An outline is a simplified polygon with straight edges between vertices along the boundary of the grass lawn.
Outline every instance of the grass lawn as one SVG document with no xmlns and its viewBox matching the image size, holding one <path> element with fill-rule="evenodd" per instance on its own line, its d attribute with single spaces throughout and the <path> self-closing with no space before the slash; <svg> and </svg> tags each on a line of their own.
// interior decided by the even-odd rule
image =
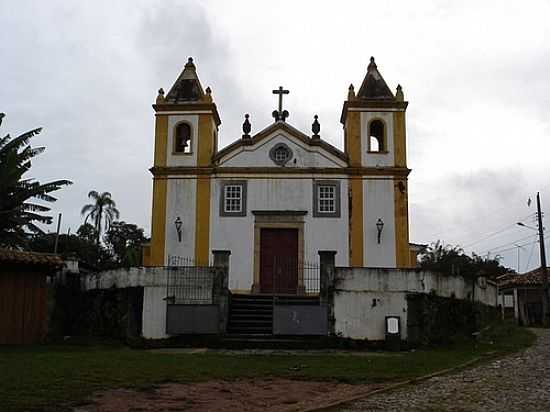
<svg viewBox="0 0 550 412">
<path fill-rule="evenodd" d="M 60 405 L 81 400 L 98 389 L 118 387 L 146 387 L 163 382 L 191 382 L 219 379 L 231 380 L 243 378 L 266 377 L 278 377 L 307 380 L 330 380 L 349 383 L 366 383 L 405 380 L 455 366 L 479 357 L 504 354 L 529 346 L 536 337 L 527 330 L 505 325 L 501 325 L 486 332 L 480 343 L 460 342 L 445 348 L 419 350 L 411 352 L 358 355 L 327 354 L 313 355 L 232 355 L 214 353 L 192 354 L 171 354 L 134 350 L 120 346 L 97 346 L 51 345 L 23 347 L 0 347 L 0 411 L 58 410 Z"/>
</svg>

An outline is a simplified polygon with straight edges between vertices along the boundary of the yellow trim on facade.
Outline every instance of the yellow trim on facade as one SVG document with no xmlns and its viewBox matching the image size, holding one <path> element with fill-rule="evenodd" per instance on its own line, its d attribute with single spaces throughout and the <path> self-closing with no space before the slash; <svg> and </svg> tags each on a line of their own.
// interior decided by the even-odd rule
<svg viewBox="0 0 550 412">
<path fill-rule="evenodd" d="M 210 166 L 213 154 L 214 154 L 214 141 L 215 137 L 213 127 L 212 115 L 206 114 L 199 115 L 198 126 L 197 152 L 197 166 Z"/>
<path fill-rule="evenodd" d="M 394 205 L 395 227 L 396 257 L 396 264 L 397 268 L 403 268 L 410 267 L 410 253 L 409 238 L 408 215 L 408 198 L 407 181 L 403 179 L 404 180 L 395 180 L 394 185 Z"/>
<path fill-rule="evenodd" d="M 155 142 L 154 165 L 156 167 L 165 167 L 167 163 L 167 152 L 168 130 L 168 116 L 157 116 L 155 124 Z"/>
<path fill-rule="evenodd" d="M 350 166 L 355 167 L 361 167 L 362 156 L 361 143 L 361 112 L 353 112 L 348 114 L 345 126 L 345 151 L 348 156 Z"/>
<path fill-rule="evenodd" d="M 350 201 L 351 204 L 349 220 L 349 241 L 350 263 L 350 267 L 363 267 L 365 263 L 364 258 L 363 217 L 363 180 L 359 177 L 352 177 L 349 181 L 350 190 L 351 194 Z"/>
<path fill-rule="evenodd" d="M 214 175 L 218 176 L 233 175 L 250 175 L 252 176 L 261 174 L 276 175 L 293 175 L 297 176 L 306 175 L 310 177 L 313 175 L 323 175 L 332 176 L 337 175 L 342 176 L 351 175 L 376 177 L 385 176 L 390 178 L 393 176 L 406 177 L 410 173 L 410 169 L 393 167 L 389 166 L 373 167 L 321 168 L 312 167 L 296 168 L 268 167 L 196 167 L 175 166 L 171 167 L 156 167 L 149 169 L 154 176 L 193 175 Z"/>
<path fill-rule="evenodd" d="M 418 266 L 417 259 L 417 251 L 410 248 L 409 249 L 409 267 L 414 268 Z"/>
<path fill-rule="evenodd" d="M 394 151 L 395 167 L 406 167 L 406 135 L 405 116 L 405 112 L 394 112 L 393 116 L 394 130 Z"/>
<path fill-rule="evenodd" d="M 151 266 L 165 266 L 165 251 L 166 217 L 167 184 L 167 180 L 163 178 L 155 178 L 153 181 L 153 196 L 152 215 L 151 238 L 151 245 L 150 258 L 149 262 Z"/>
<path fill-rule="evenodd" d="M 209 240 L 210 218 L 210 206 L 211 178 L 208 176 L 201 176 L 197 178 L 196 186 L 196 214 L 195 237 L 195 260 L 197 265 L 207 265 L 209 260 Z"/>
<path fill-rule="evenodd" d="M 163 266 L 165 263 L 164 259 L 165 255 L 165 237 L 166 215 L 167 189 L 167 179 L 160 177 L 154 177 L 153 182 L 152 216 L 150 254 L 148 261 L 149 265 L 154 266 Z M 166 167 L 167 161 L 168 120 L 168 116 L 157 116 L 155 123 L 155 139 L 154 162 L 154 167 Z"/>
</svg>

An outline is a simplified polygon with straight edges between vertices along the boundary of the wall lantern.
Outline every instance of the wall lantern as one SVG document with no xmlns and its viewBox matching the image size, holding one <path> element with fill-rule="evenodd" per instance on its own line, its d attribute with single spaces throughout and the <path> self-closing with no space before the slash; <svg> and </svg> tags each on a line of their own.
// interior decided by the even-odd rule
<svg viewBox="0 0 550 412">
<path fill-rule="evenodd" d="M 378 218 L 377 223 L 376 221 L 377 235 L 377 243 L 380 244 L 381 242 L 381 236 L 384 225 L 384 223 L 381 218 Z"/>
<path fill-rule="evenodd" d="M 182 240 L 182 227 L 183 223 L 179 216 L 178 216 L 175 221 L 174 223 L 176 228 L 178 238 L 178 242 L 181 242 Z"/>
</svg>

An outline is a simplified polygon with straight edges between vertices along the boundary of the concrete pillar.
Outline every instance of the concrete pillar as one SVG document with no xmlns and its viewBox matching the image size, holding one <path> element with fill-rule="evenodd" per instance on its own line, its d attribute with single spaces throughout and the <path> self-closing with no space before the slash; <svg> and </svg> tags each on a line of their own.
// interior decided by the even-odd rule
<svg viewBox="0 0 550 412">
<path fill-rule="evenodd" d="M 219 305 L 219 333 L 225 333 L 226 331 L 229 313 L 229 293 L 228 282 L 230 263 L 230 257 L 231 251 L 223 250 L 212 250 L 213 258 L 213 266 L 212 270 L 216 270 L 216 276 L 214 288 L 214 301 Z"/>
<path fill-rule="evenodd" d="M 328 324 L 328 334 L 334 334 L 334 295 L 333 291 L 334 287 L 335 271 L 335 259 L 336 251 L 319 251 L 320 261 L 320 303 L 327 306 Z"/>
<path fill-rule="evenodd" d="M 214 250 L 212 251 L 213 259 L 213 266 L 216 267 L 220 267 L 227 268 L 228 271 L 229 269 L 231 251 L 225 250 Z"/>
<path fill-rule="evenodd" d="M 320 291 L 321 299 L 326 298 L 329 288 L 333 285 L 334 281 L 335 259 L 336 251 L 319 251 L 320 261 Z"/>
</svg>

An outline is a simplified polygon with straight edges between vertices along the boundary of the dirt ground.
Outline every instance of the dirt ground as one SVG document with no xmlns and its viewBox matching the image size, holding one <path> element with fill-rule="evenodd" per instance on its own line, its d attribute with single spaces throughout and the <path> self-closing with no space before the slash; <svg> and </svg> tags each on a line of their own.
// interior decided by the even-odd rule
<svg viewBox="0 0 550 412">
<path fill-rule="evenodd" d="M 138 412 L 155 411 L 174 412 L 178 411 L 193 412 L 235 412 L 248 411 L 281 412 L 299 411 L 322 406 L 381 388 L 384 385 L 355 385 L 324 382 L 310 382 L 279 379 L 263 379 L 254 381 L 250 380 L 234 381 L 216 381 L 188 384 L 163 384 L 144 390 L 117 389 L 98 392 L 92 396 L 87 404 L 74 408 L 74 412 Z"/>
</svg>

